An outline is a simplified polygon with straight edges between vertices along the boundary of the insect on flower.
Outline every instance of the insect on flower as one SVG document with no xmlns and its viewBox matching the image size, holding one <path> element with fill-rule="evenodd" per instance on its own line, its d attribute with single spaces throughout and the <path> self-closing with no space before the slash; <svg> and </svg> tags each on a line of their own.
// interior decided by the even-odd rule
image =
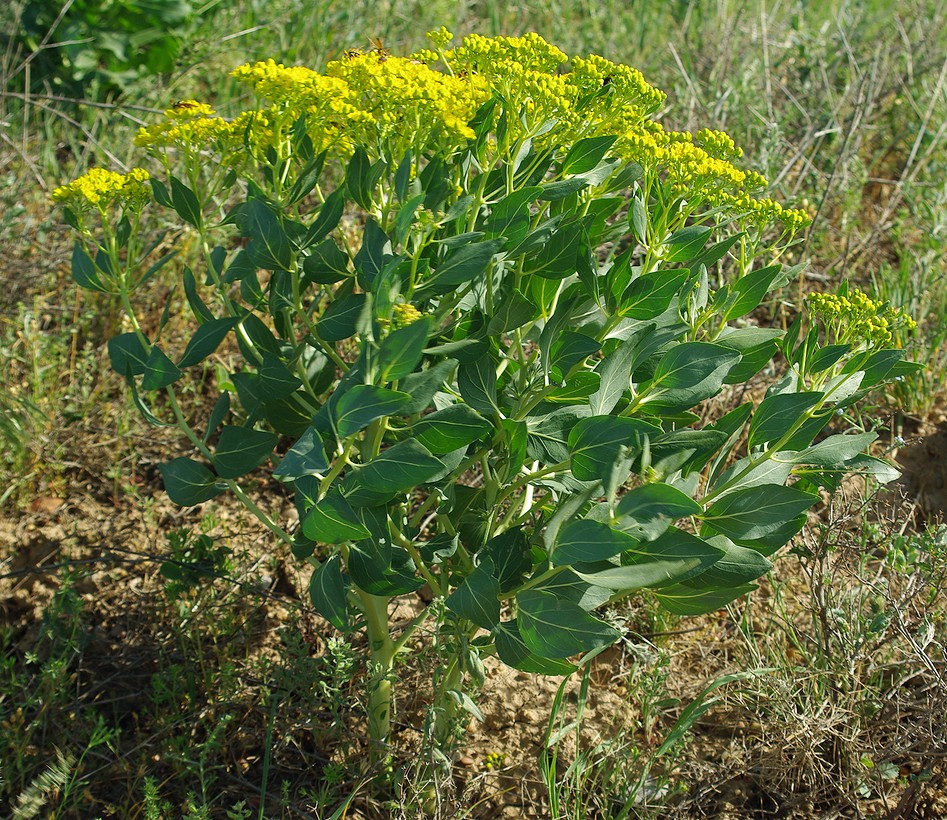
<svg viewBox="0 0 947 820">
<path fill-rule="evenodd" d="M 190 110 L 198 108 L 200 104 L 193 100 L 177 100 L 171 107 L 172 109 L 177 111 L 186 110 Z"/>
</svg>

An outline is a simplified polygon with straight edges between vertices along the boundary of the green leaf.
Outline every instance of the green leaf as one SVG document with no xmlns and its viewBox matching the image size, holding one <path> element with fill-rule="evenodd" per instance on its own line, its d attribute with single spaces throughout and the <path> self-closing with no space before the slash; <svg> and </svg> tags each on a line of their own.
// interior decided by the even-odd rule
<svg viewBox="0 0 947 820">
<path fill-rule="evenodd" d="M 556 676 L 568 675 L 575 671 L 577 667 L 568 662 L 540 657 L 530 651 L 523 640 L 519 630 L 518 619 L 500 623 L 495 633 L 495 642 L 498 656 L 502 662 L 509 666 L 529 673 Z"/>
<path fill-rule="evenodd" d="M 209 416 L 206 430 L 201 442 L 206 443 L 230 411 L 230 393 L 227 391 L 223 391 L 217 400 Z"/>
<path fill-rule="evenodd" d="M 438 362 L 427 369 L 419 372 L 414 372 L 401 379 L 399 383 L 401 391 L 411 395 L 411 400 L 401 411 L 403 415 L 412 415 L 421 412 L 427 408 L 433 397 L 444 383 L 450 379 L 457 365 L 457 361 L 453 359 L 447 359 Z"/>
<path fill-rule="evenodd" d="M 673 614 L 681 616 L 690 616 L 708 613 L 721 609 L 733 601 L 757 588 L 753 583 L 708 590 L 695 588 L 686 584 L 675 585 L 656 590 L 653 594 L 662 607 Z"/>
<path fill-rule="evenodd" d="M 160 349 L 157 345 L 153 345 L 145 364 L 145 370 L 141 386 L 143 391 L 159 390 L 173 383 L 182 376 L 182 372 Z"/>
<path fill-rule="evenodd" d="M 527 589 L 516 596 L 518 611 L 518 625 L 523 642 L 530 651 L 543 658 L 564 659 L 576 654 L 589 652 L 614 643 L 621 635 L 616 629 L 594 618 L 571 601 L 563 600 L 548 592 Z"/>
<path fill-rule="evenodd" d="M 549 559 L 556 565 L 568 565 L 580 562 L 592 562 L 604 560 L 620 554 L 638 545 L 637 539 L 616 530 L 603 523 L 587 519 L 569 521 L 559 532 L 554 549 Z"/>
<path fill-rule="evenodd" d="M 770 571 L 772 564 L 769 560 L 756 550 L 737 545 L 724 536 L 718 535 L 706 539 L 708 543 L 723 550 L 724 554 L 710 567 L 698 575 L 686 581 L 687 585 L 692 586 L 696 589 L 706 589 L 718 587 L 735 587 L 754 580 Z"/>
<path fill-rule="evenodd" d="M 237 426 L 223 426 L 213 458 L 215 468 L 220 476 L 226 478 L 237 478 L 257 468 L 272 452 L 278 441 L 278 437 L 270 432 Z"/>
<path fill-rule="evenodd" d="M 747 315 L 757 308 L 780 276 L 781 270 L 781 265 L 774 265 L 759 269 L 744 276 L 733 283 L 733 289 L 738 295 L 736 301 L 725 310 L 724 319 L 728 321 Z"/>
<path fill-rule="evenodd" d="M 651 320 L 663 314 L 669 307 L 672 300 L 690 276 L 690 270 L 686 269 L 659 270 L 644 274 L 631 281 L 619 300 L 618 312 L 624 317 L 639 320 Z"/>
<path fill-rule="evenodd" d="M 485 629 L 492 630 L 500 623 L 500 586 L 493 574 L 494 566 L 490 557 L 485 557 L 473 572 L 468 575 L 457 589 L 445 599 L 445 606 L 460 617 L 472 622 Z"/>
<path fill-rule="evenodd" d="M 459 403 L 427 415 L 414 425 L 411 430 L 411 436 L 434 454 L 445 454 L 465 446 L 479 439 L 493 429 L 493 424 L 484 418 L 468 405 Z"/>
<path fill-rule="evenodd" d="M 323 151 L 319 154 L 311 157 L 300 171 L 297 177 L 288 191 L 286 199 L 289 204 L 295 204 L 309 194 L 316 187 L 325 163 L 327 151 Z"/>
<path fill-rule="evenodd" d="M 322 339 L 330 342 L 341 341 L 354 335 L 367 305 L 368 296 L 363 293 L 350 293 L 341 298 L 331 302 L 316 325 L 317 332 Z"/>
<path fill-rule="evenodd" d="M 804 450 L 796 455 L 795 460 L 796 464 L 805 464 L 819 466 L 834 469 L 839 469 L 846 465 L 849 461 L 862 453 L 879 435 L 874 432 L 867 432 L 859 434 L 839 434 L 831 436 Z"/>
<path fill-rule="evenodd" d="M 214 319 L 214 315 L 203 301 L 200 296 L 197 289 L 197 284 L 193 273 L 189 267 L 185 266 L 183 276 L 183 281 L 186 298 L 195 316 L 201 323 L 208 322 Z"/>
<path fill-rule="evenodd" d="M 190 340 L 178 364 L 178 368 L 186 368 L 198 364 L 212 354 L 217 349 L 231 329 L 237 325 L 239 320 L 234 318 L 210 319 L 201 324 Z"/>
<path fill-rule="evenodd" d="M 444 464 L 419 442 L 409 439 L 393 445 L 370 461 L 358 473 L 358 480 L 368 488 L 383 493 L 395 493 L 410 489 L 425 483 L 444 469 Z"/>
<path fill-rule="evenodd" d="M 663 260 L 669 262 L 680 261 L 689 261 L 695 258 L 701 251 L 712 233 L 712 228 L 700 226 L 689 226 L 681 229 L 672 234 L 664 243 L 669 249 Z"/>
<path fill-rule="evenodd" d="M 332 284 L 350 276 L 348 255 L 340 249 L 333 239 L 329 238 L 322 241 L 312 248 L 310 255 L 304 258 L 302 266 L 306 279 L 316 284 Z"/>
<path fill-rule="evenodd" d="M 776 442 L 784 435 L 810 410 L 819 404 L 825 396 L 823 392 L 801 392 L 769 396 L 763 399 L 753 416 L 749 429 L 748 444 L 750 448 Z M 798 449 L 807 445 L 812 440 L 804 441 L 800 429 L 780 449 Z"/>
<path fill-rule="evenodd" d="M 293 261 L 293 247 L 276 212 L 264 200 L 252 197 L 247 203 L 245 213 L 247 221 L 246 227 L 251 240 L 248 249 L 254 262 L 258 267 L 274 270 L 289 270 Z"/>
<path fill-rule="evenodd" d="M 183 506 L 193 506 L 209 500 L 220 494 L 224 489 L 217 484 L 217 478 L 205 465 L 188 458 L 180 457 L 159 466 L 166 492 L 173 503 Z"/>
<path fill-rule="evenodd" d="M 819 500 L 818 495 L 790 487 L 767 484 L 743 489 L 728 494 L 715 501 L 702 516 L 706 525 L 728 537 L 736 543 L 756 547 L 755 541 L 764 548 L 774 550 L 787 542 L 805 524 L 807 511 Z"/>
<path fill-rule="evenodd" d="M 284 364 L 280 357 L 265 350 L 258 372 L 260 377 L 261 388 L 265 393 L 268 400 L 277 400 L 286 398 L 296 391 L 302 384 L 301 380 Z"/>
<path fill-rule="evenodd" d="M 339 223 L 344 212 L 345 203 L 344 188 L 340 186 L 326 198 L 314 220 L 310 225 L 301 244 L 304 249 L 322 241 Z"/>
<path fill-rule="evenodd" d="M 381 344 L 377 359 L 380 382 L 396 381 L 412 372 L 420 360 L 431 331 L 432 321 L 431 317 L 423 317 L 405 327 L 392 331 Z"/>
<path fill-rule="evenodd" d="M 542 416 L 528 416 L 526 419 L 528 435 L 527 442 L 527 453 L 530 458 L 536 459 L 546 465 L 557 464 L 569 459 L 568 439 L 572 430 L 581 419 L 590 416 L 590 411 L 586 406 L 574 405 L 557 409 Z"/>
<path fill-rule="evenodd" d="M 324 444 L 316 429 L 310 426 L 294 445 L 283 457 L 273 475 L 283 481 L 291 481 L 305 475 L 323 475 L 329 467 L 326 457 Z"/>
<path fill-rule="evenodd" d="M 363 525 L 345 499 L 335 491 L 332 491 L 310 509 L 303 520 L 302 527 L 304 535 L 311 540 L 331 544 L 337 544 L 361 540 L 371 537 L 370 531 Z"/>
<path fill-rule="evenodd" d="M 568 444 L 572 455 L 572 474 L 581 481 L 595 481 L 605 477 L 617 458 L 623 454 L 625 458 L 641 450 L 645 436 L 659 435 L 661 429 L 640 420 L 609 416 L 594 416 L 579 421 L 570 435 Z"/>
<path fill-rule="evenodd" d="M 676 488 L 664 483 L 651 483 L 631 490 L 622 497 L 616 509 L 617 520 L 615 528 L 637 540 L 652 540 L 663 534 L 672 522 L 686 516 L 699 515 L 703 508 L 691 498 Z"/>
<path fill-rule="evenodd" d="M 75 242 L 73 249 L 71 264 L 72 277 L 77 285 L 85 289 L 106 293 L 110 291 L 103 283 L 99 271 L 94 262 L 79 242 Z"/>
<path fill-rule="evenodd" d="M 339 630 L 345 632 L 348 628 L 346 586 L 341 570 L 339 553 L 334 553 L 314 570 L 310 578 L 309 589 L 310 599 L 317 612 Z"/>
<path fill-rule="evenodd" d="M 501 300 L 487 326 L 487 334 L 492 335 L 497 335 L 522 326 L 528 322 L 536 316 L 537 310 L 533 303 L 518 291 L 514 290 Z"/>
<path fill-rule="evenodd" d="M 616 140 L 617 136 L 599 136 L 579 140 L 572 145 L 562 163 L 562 175 L 568 175 L 581 174 L 591 170 L 596 167 Z"/>
<path fill-rule="evenodd" d="M 148 354 L 136 333 L 130 332 L 113 337 L 108 340 L 107 346 L 109 358 L 113 369 L 121 375 L 128 377 L 141 375 L 145 373 Z"/>
<path fill-rule="evenodd" d="M 379 274 L 393 257 L 390 239 L 374 219 L 369 219 L 363 229 L 361 247 L 353 259 L 359 285 L 366 291 L 374 290 L 375 282 Z"/>
<path fill-rule="evenodd" d="M 481 555 L 492 559 L 495 569 L 494 575 L 498 580 L 501 593 L 505 593 L 517 588 L 532 567 L 530 545 L 522 528 L 516 527 L 505 531 L 490 539 L 481 551 Z"/>
<path fill-rule="evenodd" d="M 686 532 L 673 528 L 653 541 L 639 544 L 623 556 L 622 566 L 596 568 L 593 572 L 583 567 L 575 567 L 574 571 L 582 579 L 594 585 L 607 588 L 623 594 L 639 589 L 660 587 L 680 582 L 702 573 L 717 562 L 724 554 L 724 550 Z"/>
<path fill-rule="evenodd" d="M 612 590 L 593 585 L 584 580 L 572 569 L 566 569 L 537 584 L 533 589 L 550 592 L 560 598 L 575 603 L 583 610 L 589 612 L 594 610 L 606 603 L 614 595 Z"/>
<path fill-rule="evenodd" d="M 399 413 L 410 399 L 409 394 L 370 385 L 357 385 L 346 391 L 335 406 L 335 427 L 339 438 L 345 438 L 363 429 L 377 419 Z"/>
<path fill-rule="evenodd" d="M 457 378 L 458 389 L 465 401 L 472 407 L 479 411 L 491 414 L 499 412 L 497 404 L 497 376 L 492 360 L 488 357 L 481 357 L 474 361 L 460 365 Z"/>
<path fill-rule="evenodd" d="M 646 402 L 653 406 L 682 409 L 694 406 L 703 400 L 714 396 L 718 393 L 729 371 L 740 359 L 740 354 L 723 346 L 700 342 L 685 342 L 672 347 L 659 361 L 652 380 L 642 391 L 647 393 Z"/>
<path fill-rule="evenodd" d="M 170 179 L 171 186 L 170 199 L 172 206 L 179 216 L 191 225 L 200 228 L 203 218 L 199 201 L 193 191 L 173 175 Z"/>
<path fill-rule="evenodd" d="M 383 171 L 383 166 L 379 163 L 373 166 L 363 146 L 357 146 L 346 170 L 345 185 L 352 199 L 365 211 L 371 211 L 374 189 Z"/>
<path fill-rule="evenodd" d="M 542 245 L 538 254 L 526 263 L 528 272 L 548 279 L 561 279 L 577 273 L 579 248 L 583 245 L 584 227 L 580 222 L 572 222 L 558 228 L 546 243 Z"/>
<path fill-rule="evenodd" d="M 567 330 L 562 332 L 552 349 L 552 368 L 557 369 L 561 378 L 565 378 L 573 367 L 598 351 L 602 346 L 597 340 L 586 334 Z"/>
<path fill-rule="evenodd" d="M 426 295 L 430 293 L 436 295 L 447 293 L 479 278 L 490 268 L 494 256 L 504 244 L 501 239 L 482 241 L 468 244 L 453 253 L 440 263 L 428 279 L 421 284 L 415 293 Z"/>
</svg>

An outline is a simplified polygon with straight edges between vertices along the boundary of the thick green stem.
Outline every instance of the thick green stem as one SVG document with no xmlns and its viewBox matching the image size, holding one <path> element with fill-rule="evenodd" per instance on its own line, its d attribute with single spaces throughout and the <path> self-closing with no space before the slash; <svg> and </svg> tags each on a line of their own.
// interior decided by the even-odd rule
<svg viewBox="0 0 947 820">
<path fill-rule="evenodd" d="M 366 630 L 370 652 L 370 665 L 368 687 L 368 717 L 372 762 L 382 762 L 387 755 L 387 741 L 390 733 L 393 696 L 392 672 L 396 647 L 390 636 L 388 620 L 388 599 L 359 591 L 359 598 L 366 621 Z"/>
</svg>

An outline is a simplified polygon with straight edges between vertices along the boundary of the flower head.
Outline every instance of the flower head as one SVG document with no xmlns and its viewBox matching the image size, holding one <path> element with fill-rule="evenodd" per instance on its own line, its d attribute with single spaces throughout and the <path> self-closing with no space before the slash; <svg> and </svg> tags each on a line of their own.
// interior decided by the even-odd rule
<svg viewBox="0 0 947 820">
<path fill-rule="evenodd" d="M 91 206 L 103 213 L 110 207 L 115 206 L 129 210 L 140 210 L 152 197 L 151 187 L 148 183 L 150 176 L 146 169 L 134 168 L 125 175 L 102 168 L 94 168 L 72 182 L 55 189 L 52 194 L 52 199 L 78 211 L 88 210 Z"/>
</svg>

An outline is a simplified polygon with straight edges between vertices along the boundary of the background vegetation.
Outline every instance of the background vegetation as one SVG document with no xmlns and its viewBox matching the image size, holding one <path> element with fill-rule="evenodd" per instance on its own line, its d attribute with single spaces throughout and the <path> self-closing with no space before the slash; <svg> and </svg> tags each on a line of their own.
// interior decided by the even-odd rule
<svg viewBox="0 0 947 820">
<path fill-rule="evenodd" d="M 50 1 L 9 3 L 0 12 L 0 30 L 8 32 L 0 59 L 0 273 L 0 778 L 0 811 L 20 817 L 247 817 L 416 816 L 410 755 L 423 714 L 425 659 L 417 671 L 418 704 L 402 703 L 398 755 L 403 787 L 387 804 L 372 796 L 351 680 L 361 652 L 312 615 L 295 562 L 273 550 L 260 528 L 225 506 L 182 511 L 166 502 L 156 468 L 178 446 L 141 422 L 108 367 L 102 342 L 118 330 L 112 307 L 76 290 L 67 277 L 71 240 L 48 200 L 49 190 L 98 163 L 121 170 L 136 163 L 135 128 L 179 98 L 207 99 L 225 114 L 242 92 L 226 75 L 236 64 L 269 57 L 315 67 L 374 36 L 399 51 L 420 47 L 424 31 L 443 24 L 457 33 L 516 34 L 534 30 L 572 54 L 593 51 L 636 67 L 670 96 L 662 120 L 670 128 L 724 128 L 745 148 L 747 165 L 765 172 L 777 197 L 816 216 L 799 256 L 809 266 L 763 319 L 782 324 L 791 319 L 802 294 L 850 279 L 915 316 L 921 331 L 903 342 L 929 368 L 860 406 L 861 422 L 888 430 L 883 445 L 904 464 L 906 495 L 845 485 L 754 597 L 694 623 L 680 624 L 643 603 L 628 608 L 626 645 L 563 693 L 494 675 L 485 684 L 494 701 L 442 791 L 441 816 L 827 816 L 942 817 L 947 811 L 945 756 L 947 531 L 936 526 L 944 507 L 944 387 L 947 368 L 947 12 L 936 2 L 556 2 L 317 2 L 171 3 Z M 157 304 L 172 298 L 169 276 L 153 290 Z M 759 671 L 738 681 L 725 677 L 736 668 Z M 544 724 L 545 702 L 558 720 Z"/>
</svg>

